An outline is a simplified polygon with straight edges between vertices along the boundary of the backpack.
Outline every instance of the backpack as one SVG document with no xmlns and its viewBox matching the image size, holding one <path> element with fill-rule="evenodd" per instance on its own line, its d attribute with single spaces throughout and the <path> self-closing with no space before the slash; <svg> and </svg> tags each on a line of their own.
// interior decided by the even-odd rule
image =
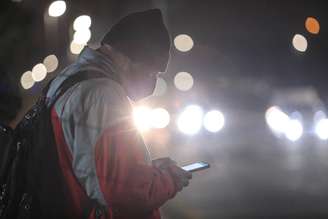
<svg viewBox="0 0 328 219">
<path fill-rule="evenodd" d="M 83 71 L 67 78 L 60 86 L 53 98 L 47 99 L 46 95 L 51 82 L 46 86 L 37 102 L 25 115 L 13 132 L 0 135 L 5 136 L 6 141 L 0 142 L 1 147 L 3 147 L 5 152 L 1 163 L 0 174 L 0 219 L 23 219 L 54 218 L 69 219 L 74 218 L 71 211 L 71 201 L 67 194 L 69 194 L 67 186 L 64 182 L 59 163 L 55 140 L 52 128 L 51 117 L 51 110 L 57 99 L 76 83 L 92 78 L 106 77 L 102 74 L 97 72 L 91 72 Z M 105 208 L 89 198 L 84 204 L 83 218 L 87 219 L 90 215 L 92 210 L 95 209 L 95 218 L 100 218 L 106 214 Z"/>
</svg>

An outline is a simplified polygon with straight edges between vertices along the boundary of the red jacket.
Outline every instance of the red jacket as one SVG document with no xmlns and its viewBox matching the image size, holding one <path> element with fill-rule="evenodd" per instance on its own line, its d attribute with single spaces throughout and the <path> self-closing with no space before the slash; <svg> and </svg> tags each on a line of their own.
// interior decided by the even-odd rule
<svg viewBox="0 0 328 219">
<path fill-rule="evenodd" d="M 71 88 L 57 101 L 52 110 L 52 121 L 56 142 L 60 165 L 67 184 L 70 189 L 70 196 L 74 207 L 73 211 L 77 218 L 81 218 L 83 210 L 83 204 L 88 197 L 96 200 L 108 209 L 108 218 L 121 219 L 133 218 L 148 219 L 160 219 L 159 207 L 176 194 L 176 189 L 172 178 L 168 171 L 159 169 L 152 166 L 148 150 L 133 123 L 131 106 L 123 88 L 115 81 L 105 78 L 99 78 L 80 82 Z M 102 54 L 87 48 L 80 57 L 77 63 L 61 72 L 62 77 L 57 77 L 51 85 L 48 95 L 54 95 L 52 93 L 67 76 L 82 70 L 91 70 L 96 69 L 107 73 L 106 63 L 97 64 L 94 60 L 105 59 Z"/>
</svg>

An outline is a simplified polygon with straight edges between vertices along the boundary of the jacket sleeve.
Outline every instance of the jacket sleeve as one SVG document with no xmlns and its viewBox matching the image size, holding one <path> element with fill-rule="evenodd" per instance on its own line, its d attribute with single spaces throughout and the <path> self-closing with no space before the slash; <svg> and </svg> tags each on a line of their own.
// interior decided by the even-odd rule
<svg viewBox="0 0 328 219">
<path fill-rule="evenodd" d="M 102 197 L 109 206 L 119 211 L 127 210 L 138 213 L 147 212 L 157 209 L 177 193 L 173 179 L 168 171 L 159 169 L 152 166 L 147 148 L 133 123 L 130 104 L 126 96 L 118 89 L 112 89 L 109 85 L 103 86 L 98 84 L 97 88 L 89 90 L 88 94 L 84 96 L 80 100 L 80 104 L 74 111 L 74 116 L 75 126 L 73 131 L 74 139 L 72 143 L 73 163 L 77 176 L 87 190 L 92 190 L 92 185 L 99 186 Z M 97 180 L 96 184 L 89 182 L 92 174 L 83 174 L 83 160 L 89 160 L 94 159 L 93 163 Z M 88 150 L 82 147 L 87 141 L 93 149 L 91 159 Z"/>
<path fill-rule="evenodd" d="M 147 161 L 147 151 L 141 138 L 135 129 L 127 122 L 123 122 L 105 130 L 96 145 L 96 165 L 98 179 L 106 201 L 110 205 L 115 209 L 128 209 L 131 211 L 150 211 L 158 208 L 175 195 L 176 192 L 173 180 L 168 171 L 158 169 L 150 165 Z"/>
</svg>

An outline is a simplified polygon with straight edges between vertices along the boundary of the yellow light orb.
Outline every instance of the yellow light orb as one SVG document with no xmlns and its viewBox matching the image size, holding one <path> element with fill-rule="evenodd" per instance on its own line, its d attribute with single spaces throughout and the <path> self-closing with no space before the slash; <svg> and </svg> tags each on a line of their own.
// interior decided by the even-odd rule
<svg viewBox="0 0 328 219">
<path fill-rule="evenodd" d="M 59 64 L 57 57 L 54 55 L 50 55 L 48 56 L 44 59 L 43 63 L 46 68 L 48 73 L 52 72 L 56 70 L 58 66 L 58 62 Z"/>
<path fill-rule="evenodd" d="M 39 82 L 43 80 L 43 78 L 44 80 L 47 74 L 47 70 L 45 66 L 43 65 L 45 64 L 40 63 L 36 65 L 35 65 L 32 70 L 32 77 L 35 82 Z"/>
<path fill-rule="evenodd" d="M 87 43 L 91 38 L 91 33 L 90 29 L 81 29 L 79 30 L 74 33 L 73 40 L 74 43 L 83 45 Z"/>
<path fill-rule="evenodd" d="M 143 132 L 148 131 L 151 127 L 151 121 L 150 119 L 151 109 L 147 107 L 143 106 L 138 106 L 133 109 L 133 117 L 135 125 L 139 131 Z"/>
<path fill-rule="evenodd" d="M 20 81 L 23 88 L 27 90 L 28 89 L 32 88 L 35 83 L 35 82 L 32 77 L 32 72 L 30 71 L 25 72 L 21 77 L 21 80 Z"/>
<path fill-rule="evenodd" d="M 76 55 L 80 54 L 83 49 L 85 46 L 84 44 L 78 44 L 74 42 L 71 42 L 70 47 L 70 49 L 71 53 Z"/>
<path fill-rule="evenodd" d="M 58 17 L 64 14 L 66 10 L 66 2 L 64 1 L 55 1 L 51 3 L 49 7 L 48 12 L 49 16 L 54 17 Z"/>
<path fill-rule="evenodd" d="M 91 26 L 92 20 L 91 22 L 91 17 L 87 15 L 82 15 L 78 17 L 74 20 L 73 27 L 73 28 L 75 31 L 79 31 L 85 29 L 89 29 Z"/>
<path fill-rule="evenodd" d="M 191 74 L 187 72 L 181 72 L 177 74 L 174 79 L 174 83 L 176 87 L 176 88 L 182 91 L 186 91 L 190 90 L 193 86 L 194 82 L 193 78 Z"/>
<path fill-rule="evenodd" d="M 150 116 L 151 123 L 151 127 L 154 128 L 160 129 L 164 128 L 169 124 L 170 120 L 170 116 L 167 110 L 163 108 L 157 108 L 153 110 L 152 109 Z"/>
<path fill-rule="evenodd" d="M 193 40 L 190 36 L 185 34 L 182 34 L 175 37 L 174 42 L 174 46 L 175 44 L 176 49 L 182 52 L 187 52 L 191 50 L 193 48 L 194 44 Z"/>
<path fill-rule="evenodd" d="M 303 35 L 299 34 L 296 34 L 294 37 L 292 42 L 294 47 L 297 51 L 304 52 L 307 50 L 308 44 L 307 40 L 306 39 Z"/>
</svg>

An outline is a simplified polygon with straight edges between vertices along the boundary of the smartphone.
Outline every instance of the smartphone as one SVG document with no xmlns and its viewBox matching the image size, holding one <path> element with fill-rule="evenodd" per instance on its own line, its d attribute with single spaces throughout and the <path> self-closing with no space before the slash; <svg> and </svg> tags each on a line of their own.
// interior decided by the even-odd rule
<svg viewBox="0 0 328 219">
<path fill-rule="evenodd" d="M 208 163 L 204 162 L 198 162 L 194 163 L 180 167 L 186 171 L 191 172 L 193 172 L 209 168 L 211 166 Z"/>
</svg>

